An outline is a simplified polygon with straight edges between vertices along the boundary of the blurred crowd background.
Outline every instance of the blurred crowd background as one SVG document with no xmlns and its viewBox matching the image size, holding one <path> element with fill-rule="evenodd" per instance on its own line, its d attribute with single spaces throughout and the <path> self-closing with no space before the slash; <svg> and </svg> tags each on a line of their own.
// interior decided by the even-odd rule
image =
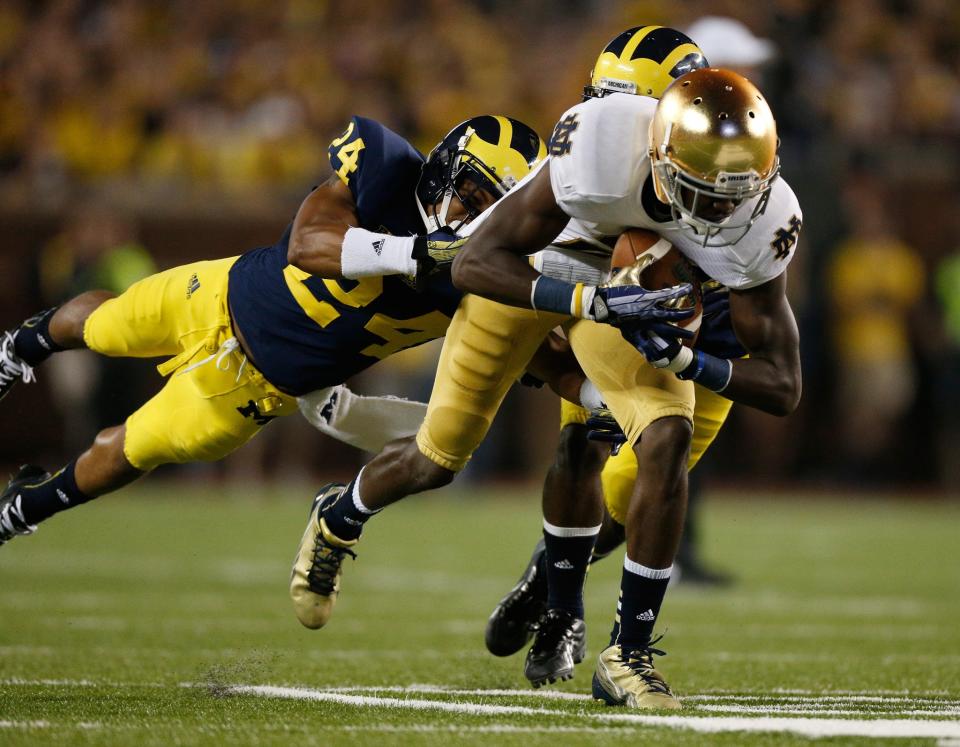
<svg viewBox="0 0 960 747">
<path fill-rule="evenodd" d="M 375 2 L 304 0 L 116 0 L 5 0 L 0 5 L 0 327 L 13 327 L 26 315 L 93 287 L 121 290 L 140 276 L 187 261 L 236 254 L 277 239 L 306 192 L 329 173 L 325 149 L 353 113 L 379 119 L 425 152 L 455 123 L 479 113 L 504 113 L 526 121 L 546 137 L 560 114 L 575 102 L 604 43 L 631 25 L 662 24 L 688 30 L 713 62 L 741 69 L 765 90 L 780 126 L 783 173 L 799 195 L 806 220 L 790 276 L 791 298 L 801 326 L 805 387 L 802 408 L 788 419 L 775 419 L 738 406 L 705 466 L 712 478 L 748 485 L 852 485 L 958 492 L 960 476 L 960 4 L 950 0 L 769 0 L 765 3 L 586 0 L 379 0 Z M 149 364 L 98 360 L 82 352 L 57 357 L 39 373 L 41 384 L 11 396 L 0 413 L 0 464 L 42 459 L 59 464 L 104 425 L 118 422 L 162 383 Z M 557 403 L 546 392 L 514 391 L 470 473 L 477 479 L 523 479 L 541 476 L 554 444 L 544 433 L 557 420 Z M 311 433 L 303 423 L 282 422 L 219 469 L 233 476 L 315 475 L 357 464 L 362 456 Z M 436 345 L 378 366 L 353 385 L 360 391 L 428 397 Z"/>
</svg>

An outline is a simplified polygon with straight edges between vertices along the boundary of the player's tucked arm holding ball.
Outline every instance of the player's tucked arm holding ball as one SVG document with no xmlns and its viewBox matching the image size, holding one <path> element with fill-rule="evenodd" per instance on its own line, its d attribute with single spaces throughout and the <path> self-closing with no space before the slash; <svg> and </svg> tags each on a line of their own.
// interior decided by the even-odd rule
<svg viewBox="0 0 960 747">
<path fill-rule="evenodd" d="M 617 325 L 653 320 L 679 320 L 689 315 L 688 311 L 664 308 L 663 302 L 683 296 L 690 291 L 689 285 L 653 291 L 634 286 L 600 286 L 581 283 L 570 283 L 542 275 L 531 267 L 525 256 L 545 248 L 564 230 L 571 217 L 557 204 L 551 184 L 549 159 L 497 209 L 487 214 L 452 264 L 453 282 L 459 289 L 511 305 L 529 307 Z"/>
<path fill-rule="evenodd" d="M 736 336 L 750 356 L 736 361 L 715 356 L 698 349 L 685 347 L 681 343 L 684 333 L 679 329 L 674 336 L 652 332 L 641 327 L 624 329 L 624 336 L 636 345 L 653 366 L 673 371 L 680 379 L 690 379 L 733 400 L 775 415 L 788 415 L 794 410 L 800 398 L 801 386 L 799 351 L 799 336 L 795 320 L 785 294 L 786 273 L 755 288 L 729 292 L 730 317 Z"/>
</svg>

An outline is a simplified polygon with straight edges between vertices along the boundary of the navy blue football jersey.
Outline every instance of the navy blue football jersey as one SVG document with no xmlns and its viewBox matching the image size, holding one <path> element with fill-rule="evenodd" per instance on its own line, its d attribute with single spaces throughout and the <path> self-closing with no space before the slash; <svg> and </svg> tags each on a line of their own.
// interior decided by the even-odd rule
<svg viewBox="0 0 960 747">
<path fill-rule="evenodd" d="M 341 382 L 393 353 L 443 336 L 461 297 L 447 277 L 437 275 L 424 290 L 417 292 L 398 276 L 372 277 L 355 280 L 333 280 L 313 276 L 286 262 L 292 222 L 276 245 L 256 249 L 240 257 L 230 270 L 228 297 L 234 324 L 243 336 L 256 365 L 271 383 L 287 393 L 298 395 Z M 329 160 L 335 172 L 353 194 L 360 227 L 394 235 L 422 234 L 426 230 L 415 200 L 415 190 L 425 158 L 404 139 L 374 120 L 354 116 L 345 132 L 329 146 Z"/>
</svg>

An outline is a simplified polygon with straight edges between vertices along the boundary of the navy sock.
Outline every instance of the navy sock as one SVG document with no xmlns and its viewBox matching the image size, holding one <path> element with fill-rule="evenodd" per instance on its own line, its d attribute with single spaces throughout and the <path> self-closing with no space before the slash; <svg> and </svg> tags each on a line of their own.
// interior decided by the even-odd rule
<svg viewBox="0 0 960 747">
<path fill-rule="evenodd" d="M 36 524 L 62 511 L 87 502 L 94 498 L 81 492 L 77 486 L 75 478 L 75 461 L 70 463 L 46 481 L 33 485 L 28 485 L 19 489 L 20 503 L 24 519 L 30 524 Z"/>
<path fill-rule="evenodd" d="M 548 589 L 547 607 L 551 609 L 564 609 L 582 619 L 584 615 L 583 594 L 583 586 L 590 558 L 600 527 L 578 528 L 558 527 L 544 521 L 545 558 Z"/>
<path fill-rule="evenodd" d="M 617 644 L 620 632 L 621 614 L 621 607 L 623 592 L 621 588 L 619 594 L 615 619 L 610 635 L 609 645 L 612 646 Z"/>
<path fill-rule="evenodd" d="M 360 498 L 358 486 L 362 471 L 350 482 L 333 504 L 321 514 L 328 529 L 339 539 L 347 541 L 358 539 L 362 533 L 364 523 L 379 511 L 371 511 L 364 506 Z"/>
<path fill-rule="evenodd" d="M 644 647 L 651 641 L 654 626 L 666 592 L 672 568 L 660 569 L 648 568 L 625 557 L 617 619 L 613 632 L 612 642 L 628 647 Z"/>
<path fill-rule="evenodd" d="M 53 341 L 49 331 L 49 323 L 57 308 L 52 308 L 36 315 L 25 321 L 18 330 L 15 337 L 14 349 L 18 357 L 30 366 L 36 366 L 43 362 L 54 353 L 65 349 Z"/>
</svg>

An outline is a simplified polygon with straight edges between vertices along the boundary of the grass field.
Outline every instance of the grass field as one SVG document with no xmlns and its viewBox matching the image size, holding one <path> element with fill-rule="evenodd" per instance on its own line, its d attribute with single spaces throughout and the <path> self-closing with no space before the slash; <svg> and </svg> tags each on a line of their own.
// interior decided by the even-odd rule
<svg viewBox="0 0 960 747">
<path fill-rule="evenodd" d="M 596 565 L 587 584 L 589 656 L 570 683 L 533 692 L 522 677 L 522 658 L 494 659 L 482 647 L 485 617 L 522 569 L 539 528 L 537 496 L 448 491 L 399 506 L 373 521 L 345 575 L 343 596 L 329 627 L 316 633 L 299 628 L 285 592 L 290 562 L 304 522 L 308 495 L 233 495 L 157 482 L 58 517 L 33 536 L 0 548 L 0 744 L 146 745 L 618 744 L 642 739 L 674 744 L 798 744 L 818 736 L 824 744 L 862 743 L 883 736 L 883 744 L 960 744 L 960 505 L 876 501 L 855 497 L 826 501 L 799 496 L 749 500 L 724 496 L 708 502 L 704 523 L 707 556 L 739 576 L 739 585 L 723 593 L 679 586 L 670 592 L 661 621 L 669 654 L 659 665 L 686 705 L 680 714 L 642 714 L 604 707 L 588 698 L 593 656 L 603 647 L 617 596 L 619 561 Z"/>
</svg>

